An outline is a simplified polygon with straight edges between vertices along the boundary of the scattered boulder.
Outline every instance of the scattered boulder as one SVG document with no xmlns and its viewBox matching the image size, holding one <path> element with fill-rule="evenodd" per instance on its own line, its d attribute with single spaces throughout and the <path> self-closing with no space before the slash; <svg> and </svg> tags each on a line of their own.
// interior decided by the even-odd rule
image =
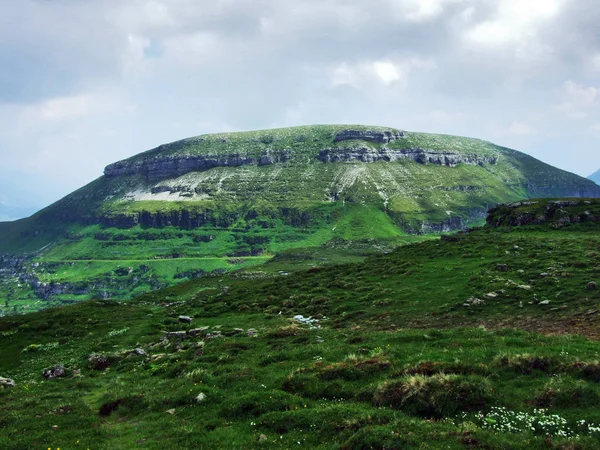
<svg viewBox="0 0 600 450">
<path fill-rule="evenodd" d="M 8 378 L 0 377 L 0 386 L 4 388 L 5 387 L 15 387 L 16 384 L 14 380 Z"/>
<path fill-rule="evenodd" d="M 187 331 L 187 334 L 191 336 L 197 336 L 204 332 L 208 330 L 209 328 L 208 326 L 204 326 L 204 327 L 195 328 Z"/>
<path fill-rule="evenodd" d="M 203 402 L 206 398 L 206 396 L 205 394 L 201 392 L 201 394 L 200 392 L 196 398 L 196 402 L 199 403 Z"/>
<path fill-rule="evenodd" d="M 144 356 L 147 354 L 145 350 L 141 348 L 136 348 L 127 353 L 129 354 L 127 355 L 134 356 Z"/>
<path fill-rule="evenodd" d="M 170 409 L 166 411 L 167 414 L 174 415 L 175 413 L 175 409 L 173 408 L 174 409 Z"/>
<path fill-rule="evenodd" d="M 597 283 L 593 281 L 592 281 L 588 283 L 586 287 L 586 290 L 596 290 L 597 288 Z"/>
<path fill-rule="evenodd" d="M 492 292 L 484 294 L 484 298 L 485 297 L 489 299 L 494 299 L 498 297 L 498 294 L 494 292 Z"/>
<path fill-rule="evenodd" d="M 251 328 L 246 331 L 246 336 L 251 337 L 257 337 L 258 335 L 257 329 Z"/>
<path fill-rule="evenodd" d="M 542 273 L 539 275 L 542 277 L 550 277 L 551 275 L 550 273 L 546 272 Z"/>
<path fill-rule="evenodd" d="M 496 268 L 498 269 L 496 270 L 503 272 L 507 272 L 509 268 L 508 269 L 508 265 L 504 264 L 497 264 Z"/>
<path fill-rule="evenodd" d="M 541 301 L 540 300 L 539 305 L 549 305 L 551 303 L 550 300 L 543 300 L 545 301 Z"/>
<path fill-rule="evenodd" d="M 106 356 L 102 354 L 92 354 L 88 356 L 88 363 L 93 370 L 104 370 L 110 366 L 110 362 Z"/>
<path fill-rule="evenodd" d="M 206 340 L 209 340 L 218 338 L 222 338 L 224 337 L 220 331 L 213 331 L 215 332 L 208 333 L 205 337 Z"/>
<path fill-rule="evenodd" d="M 184 323 L 192 323 L 192 317 L 182 315 L 178 317 L 179 322 Z"/>
<path fill-rule="evenodd" d="M 467 299 L 463 305 L 463 306 L 467 307 L 476 306 L 481 306 L 486 304 L 485 300 L 482 300 L 478 298 L 472 298 L 474 297 Z"/>
<path fill-rule="evenodd" d="M 176 339 L 181 340 L 185 339 L 187 335 L 187 331 L 176 331 L 172 332 L 164 332 L 164 336 L 167 340 L 171 340 Z"/>
<path fill-rule="evenodd" d="M 229 335 L 227 336 L 233 336 L 238 335 L 244 333 L 244 329 L 240 328 L 235 328 L 225 334 Z"/>
<path fill-rule="evenodd" d="M 61 365 L 57 365 L 57 366 L 50 368 L 44 369 L 43 371 L 43 375 L 46 379 L 61 378 L 65 376 L 65 370 L 63 366 Z"/>
</svg>

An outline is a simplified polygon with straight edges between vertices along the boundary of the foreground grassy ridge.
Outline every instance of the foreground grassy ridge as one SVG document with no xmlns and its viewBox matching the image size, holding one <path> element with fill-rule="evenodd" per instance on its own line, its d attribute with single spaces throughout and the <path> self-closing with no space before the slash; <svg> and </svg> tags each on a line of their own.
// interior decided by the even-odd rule
<svg viewBox="0 0 600 450">
<path fill-rule="evenodd" d="M 257 271 L 206 278 L 142 296 L 132 302 L 96 301 L 0 320 L 3 351 L 0 355 L 0 375 L 16 379 L 17 387 L 1 390 L 0 446 L 29 449 L 41 443 L 49 447 L 106 449 L 139 447 L 148 448 L 382 448 L 595 449 L 600 445 L 598 401 L 600 397 L 599 292 L 589 283 L 600 278 L 599 234 L 594 223 L 553 229 L 550 225 L 516 229 L 484 229 L 408 246 L 361 262 L 282 275 L 277 271 L 302 253 L 284 255 L 271 262 L 275 279 Z M 66 366 L 67 378 L 42 381 L 41 370 L 59 364 Z M 111 367 L 94 371 L 86 357 L 93 353 L 103 353 Z M 179 315 L 194 316 L 192 324 L 179 323 Z M 292 319 L 298 314 L 318 320 L 307 323 Z M 143 348 L 147 355 L 131 354 L 133 348 Z M 517 331 L 506 326 L 540 332 Z"/>
</svg>

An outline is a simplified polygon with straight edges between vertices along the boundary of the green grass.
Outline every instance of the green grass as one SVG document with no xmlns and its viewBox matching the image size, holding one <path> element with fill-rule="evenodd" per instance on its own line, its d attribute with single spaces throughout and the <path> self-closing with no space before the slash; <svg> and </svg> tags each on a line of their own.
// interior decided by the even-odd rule
<svg viewBox="0 0 600 450">
<path fill-rule="evenodd" d="M 596 449 L 600 444 L 600 413 L 596 405 L 600 395 L 600 291 L 588 285 L 600 278 L 600 235 L 594 222 L 553 228 L 553 223 L 519 228 L 486 228 L 400 247 L 385 254 L 374 254 L 371 246 L 359 246 L 287 250 L 260 267 L 186 282 L 165 290 L 144 294 L 129 302 L 91 301 L 29 314 L 0 318 L 0 375 L 14 379 L 17 387 L 0 390 L 0 447 L 13 448 L 220 448 L 286 448 L 346 449 L 379 448 Z M 105 371 L 93 370 L 87 359 L 92 353 L 103 353 L 111 364 Z M 61 363 L 66 369 L 67 377 L 44 381 L 42 370 Z M 307 326 L 292 318 L 299 314 L 319 320 Z M 180 323 L 179 315 L 193 316 L 192 324 Z M 188 330 L 184 338 L 164 333 Z M 146 355 L 131 354 L 133 348 L 144 348 Z M 466 301 L 474 298 L 485 300 L 485 305 Z M 257 337 L 245 334 L 255 328 Z"/>
</svg>

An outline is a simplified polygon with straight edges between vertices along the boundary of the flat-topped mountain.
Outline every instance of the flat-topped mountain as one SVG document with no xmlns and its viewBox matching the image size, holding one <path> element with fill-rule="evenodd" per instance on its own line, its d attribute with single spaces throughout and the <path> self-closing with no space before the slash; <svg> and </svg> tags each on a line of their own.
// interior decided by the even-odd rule
<svg viewBox="0 0 600 450">
<path fill-rule="evenodd" d="M 31 254 L 45 269 L 21 278 L 22 286 L 31 286 L 43 298 L 79 299 L 98 294 L 105 297 L 128 296 L 131 289 L 154 289 L 217 270 L 227 270 L 264 262 L 275 253 L 290 248 L 327 246 L 342 247 L 361 245 L 371 248 L 399 244 L 433 232 L 449 231 L 483 223 L 488 207 L 533 197 L 600 197 L 600 187 L 587 179 L 553 167 L 520 152 L 477 139 L 412 132 L 388 127 L 349 125 L 319 125 L 270 130 L 204 135 L 166 144 L 106 167 L 103 176 L 27 219 L 0 225 L 0 253 L 15 255 Z"/>
</svg>

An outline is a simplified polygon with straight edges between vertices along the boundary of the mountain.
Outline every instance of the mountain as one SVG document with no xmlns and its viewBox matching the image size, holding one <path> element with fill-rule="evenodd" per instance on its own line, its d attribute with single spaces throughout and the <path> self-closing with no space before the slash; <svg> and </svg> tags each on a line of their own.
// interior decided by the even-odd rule
<svg viewBox="0 0 600 450">
<path fill-rule="evenodd" d="M 597 171 L 589 176 L 588 175 L 588 179 L 589 179 L 600 185 L 600 170 Z"/>
<path fill-rule="evenodd" d="M 492 209 L 485 227 L 398 248 L 357 263 L 285 272 L 298 254 L 285 254 L 259 268 L 195 280 L 125 302 L 94 300 L 34 313 L 0 318 L 1 351 L 0 356 L 0 449 L 54 448 L 127 449 L 241 448 L 390 449 L 570 449 L 593 450 L 600 448 L 600 365 L 597 358 L 600 335 L 600 229 L 600 201 L 563 199 L 517 202 Z"/>
<path fill-rule="evenodd" d="M 9 275 L 19 279 L 18 287 L 13 283 L 12 297 L 23 299 L 23 307 L 33 299 L 43 299 L 46 305 L 95 297 L 125 298 L 152 289 L 157 289 L 210 273 L 261 264 L 285 249 L 312 247 L 382 249 L 425 238 L 428 234 L 451 231 L 482 223 L 489 206 L 531 197 L 600 197 L 600 188 L 591 181 L 550 166 L 520 152 L 475 139 L 403 131 L 395 128 L 348 125 L 322 125 L 260 131 L 204 135 L 167 144 L 107 166 L 103 176 L 31 217 L 15 222 L 0 224 L 0 253 L 8 254 Z"/>
</svg>

